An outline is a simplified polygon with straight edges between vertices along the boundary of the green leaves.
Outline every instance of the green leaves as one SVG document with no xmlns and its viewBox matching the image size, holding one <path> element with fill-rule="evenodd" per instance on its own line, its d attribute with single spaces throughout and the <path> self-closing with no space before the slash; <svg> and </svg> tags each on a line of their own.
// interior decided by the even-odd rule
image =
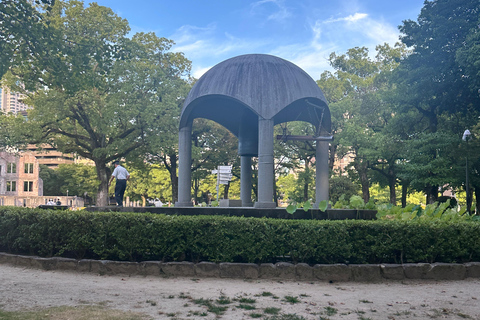
<svg viewBox="0 0 480 320">
<path fill-rule="evenodd" d="M 480 257 L 480 223 L 460 220 L 445 221 L 422 219 L 406 220 L 370 221 L 350 220 L 346 221 L 275 219 L 211 216 L 171 216 L 135 213 L 68 211 L 59 211 L 11 207 L 0 207 L 0 251 L 45 256 L 74 256 L 78 258 L 141 261 L 193 261 L 269 263 L 277 261 L 278 257 L 288 257 L 295 263 L 361 263 L 452 262 L 478 261 Z M 442 215 L 449 213 L 447 208 Z"/>
</svg>

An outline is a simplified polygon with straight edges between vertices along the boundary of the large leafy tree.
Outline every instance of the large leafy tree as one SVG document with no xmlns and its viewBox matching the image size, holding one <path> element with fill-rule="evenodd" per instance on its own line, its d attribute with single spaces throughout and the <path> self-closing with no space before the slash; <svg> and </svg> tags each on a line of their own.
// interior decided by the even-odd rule
<svg viewBox="0 0 480 320">
<path fill-rule="evenodd" d="M 28 114 L 29 140 L 49 143 L 66 153 L 74 153 L 94 161 L 99 182 L 97 205 L 106 205 L 108 190 L 107 164 L 113 160 L 125 157 L 146 144 L 149 139 L 162 133 L 159 123 L 167 114 L 163 97 L 170 97 L 183 82 L 182 77 L 188 76 L 190 62 L 180 53 L 168 52 L 174 42 L 151 33 L 137 33 L 131 39 L 126 37 L 129 30 L 128 22 L 114 14 L 112 10 L 93 3 L 85 8 L 82 1 L 58 1 L 48 10 L 34 8 L 25 0 L 8 1 L 2 9 L 3 22 L 0 26 L 0 34 L 8 34 L 12 36 L 1 39 L 8 58 L 3 62 L 0 71 L 5 72 L 10 86 L 29 95 L 28 103 L 34 107 Z M 27 16 L 21 14 L 22 7 L 28 12 Z"/>
<path fill-rule="evenodd" d="M 429 155 L 421 154 L 432 161 L 445 161 L 445 140 L 438 140 L 439 136 L 453 136 L 460 137 L 466 127 L 473 127 L 478 120 L 478 106 L 480 102 L 478 94 L 478 76 L 474 68 L 469 71 L 469 67 L 475 65 L 475 46 L 470 45 L 475 42 L 479 19 L 480 3 L 475 0 L 434 0 L 425 2 L 417 21 L 406 20 L 400 28 L 403 34 L 401 38 L 402 42 L 412 48 L 413 52 L 400 65 L 395 72 L 399 91 L 398 100 L 398 112 L 408 113 L 412 111 L 416 113 L 416 127 L 409 133 L 423 146 L 429 143 L 430 151 L 424 149 Z M 437 200 L 439 187 L 447 181 L 453 182 L 453 178 L 447 176 L 448 171 L 440 171 L 413 163 L 419 170 L 413 170 L 417 179 L 423 182 L 423 190 L 427 193 L 428 203 Z M 409 148 L 413 152 L 417 152 L 416 148 Z"/>
<path fill-rule="evenodd" d="M 43 181 L 44 185 L 44 195 L 49 196 L 67 195 L 74 196 L 74 195 L 83 197 L 85 194 L 93 196 L 98 188 L 98 181 L 96 178 L 95 168 L 89 165 L 79 164 L 60 164 L 58 168 L 54 170 L 44 165 L 40 165 L 40 177 Z"/>
<path fill-rule="evenodd" d="M 369 191 L 372 178 L 371 170 L 378 172 L 387 183 L 390 188 L 391 202 L 396 203 L 395 187 L 397 182 L 396 168 L 397 160 L 400 155 L 394 143 L 398 139 L 392 131 L 390 123 L 393 122 L 394 114 L 387 94 L 391 88 L 389 77 L 390 72 L 395 69 L 399 62 L 406 53 L 405 47 L 400 45 L 392 47 L 386 44 L 376 47 L 377 54 L 375 59 L 371 59 L 367 48 L 353 48 L 348 50 L 346 54 L 338 55 L 333 52 L 330 56 L 330 63 L 336 69 L 335 73 L 325 72 L 317 82 L 324 91 L 330 103 L 334 125 L 335 137 L 335 150 L 339 159 L 348 153 L 353 157 L 352 165 L 354 174 L 362 187 L 363 198 L 366 203 L 370 196 Z"/>
</svg>

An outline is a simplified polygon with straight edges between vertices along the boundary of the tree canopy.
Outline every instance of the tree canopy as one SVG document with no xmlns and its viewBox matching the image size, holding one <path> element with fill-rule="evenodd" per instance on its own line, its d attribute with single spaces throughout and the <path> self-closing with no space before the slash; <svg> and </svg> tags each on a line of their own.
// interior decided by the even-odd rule
<svg viewBox="0 0 480 320">
<path fill-rule="evenodd" d="M 86 7 L 82 1 L 55 1 L 54 5 L 32 5 L 26 0 L 15 0 L 2 3 L 2 22 L 0 26 L 0 34 L 9 36 L 1 38 L 0 43 L 7 59 L 2 59 L 0 70 L 5 77 L 8 85 L 28 95 L 27 103 L 34 107 L 29 111 L 26 126 L 30 129 L 26 138 L 31 142 L 46 142 L 66 153 L 74 153 L 94 161 L 99 182 L 97 205 L 106 205 L 107 185 L 106 165 L 113 160 L 122 158 L 146 144 L 148 140 L 162 133 L 159 123 L 167 109 L 163 99 L 175 92 L 177 87 L 182 85 L 189 76 L 190 62 L 180 53 L 169 52 L 174 41 L 158 37 L 153 33 L 137 33 L 130 38 L 126 36 L 130 29 L 127 21 L 117 16 L 111 9 L 92 3 Z"/>
</svg>

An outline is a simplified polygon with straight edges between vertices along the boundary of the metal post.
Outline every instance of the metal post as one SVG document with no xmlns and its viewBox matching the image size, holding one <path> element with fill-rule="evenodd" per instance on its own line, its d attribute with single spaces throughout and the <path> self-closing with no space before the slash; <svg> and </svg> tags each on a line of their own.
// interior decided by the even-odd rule
<svg viewBox="0 0 480 320">
<path fill-rule="evenodd" d="M 466 140 L 467 144 L 466 161 L 466 195 L 467 211 L 470 215 L 471 211 L 470 204 L 470 198 L 469 183 L 469 179 L 468 160 L 468 139 Z"/>
<path fill-rule="evenodd" d="M 468 130 L 469 129 L 465 130 L 463 135 L 462 140 L 466 141 L 467 145 L 466 156 L 466 179 L 465 183 L 466 185 L 465 187 L 466 191 L 466 195 L 467 211 L 469 214 L 471 213 L 470 202 L 469 180 L 468 160 L 468 141 L 471 135 L 470 131 Z"/>
</svg>

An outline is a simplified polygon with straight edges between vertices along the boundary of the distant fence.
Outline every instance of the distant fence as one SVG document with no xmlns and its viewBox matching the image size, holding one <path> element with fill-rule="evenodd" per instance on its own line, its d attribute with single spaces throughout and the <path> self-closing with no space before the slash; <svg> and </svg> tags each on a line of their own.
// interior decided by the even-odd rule
<svg viewBox="0 0 480 320">
<path fill-rule="evenodd" d="M 74 196 L 12 196 L 0 196 L 0 206 L 8 206 L 27 207 L 34 208 L 40 205 L 47 205 L 50 200 L 52 200 L 55 202 L 60 201 L 61 205 L 65 205 L 71 207 L 84 207 L 84 199 L 80 197 Z"/>
</svg>

